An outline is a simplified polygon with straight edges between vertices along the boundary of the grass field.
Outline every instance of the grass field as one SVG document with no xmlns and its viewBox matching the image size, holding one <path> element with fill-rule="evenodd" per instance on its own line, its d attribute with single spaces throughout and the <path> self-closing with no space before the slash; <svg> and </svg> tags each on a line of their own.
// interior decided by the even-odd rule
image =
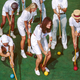
<svg viewBox="0 0 80 80">
<path fill-rule="evenodd" d="M 66 13 L 67 15 L 67 27 L 66 27 L 68 42 L 68 46 L 67 50 L 64 50 L 63 48 L 60 40 L 58 40 L 58 44 L 56 46 L 55 50 L 51 50 L 52 56 L 50 60 L 47 65 L 50 70 L 50 72 L 48 76 L 46 77 L 40 69 L 41 75 L 38 77 L 35 73 L 34 71 L 35 65 L 36 58 L 35 60 L 34 55 L 33 57 L 29 57 L 29 55 L 27 59 L 23 59 L 20 54 L 20 46 L 21 36 L 20 36 L 18 31 L 17 28 L 17 20 L 20 15 L 18 16 L 17 17 L 15 12 L 15 34 L 17 37 L 18 38 L 14 39 L 13 40 L 15 44 L 15 52 L 14 50 L 15 58 L 15 69 L 18 80 L 80 80 L 80 57 L 77 61 L 78 66 L 78 70 L 76 71 L 73 70 L 73 64 L 72 59 L 74 52 L 72 40 L 71 31 L 69 24 L 69 17 L 70 17 L 72 12 L 76 9 L 80 9 L 80 0 L 68 0 L 68 8 Z M 10 65 L 9 62 L 8 57 L 5 62 L 2 62 L 0 59 L 0 80 L 15 80 L 15 78 L 13 79 L 10 78 L 10 76 L 13 72 L 11 68 L 10 69 Z M 45 3 L 47 15 L 49 17 L 52 19 L 53 19 L 53 12 L 52 8 L 51 3 L 52 0 L 46 0 Z M 0 25 L 2 21 L 2 8 L 6 0 L 1 0 L 0 3 Z M 6 18 L 6 23 L 3 29 L 5 34 L 6 33 L 7 33 L 9 28 L 8 21 Z M 37 19 L 37 22 L 35 19 L 35 22 L 31 24 L 32 28 L 32 33 L 33 31 L 38 23 L 39 23 Z M 31 0 L 26 0 L 26 8 L 31 2 Z M 59 56 L 58 57 L 57 53 L 59 51 L 63 54 Z M 39 15 L 39 10 L 36 11 L 38 11 L 38 15 L 35 18 L 39 17 L 40 13 Z M 27 39 L 26 42 L 27 44 Z M 48 37 L 47 38 L 48 40 Z M 80 46 L 80 43 L 79 44 Z M 43 57 L 44 59 L 44 56 Z"/>
</svg>

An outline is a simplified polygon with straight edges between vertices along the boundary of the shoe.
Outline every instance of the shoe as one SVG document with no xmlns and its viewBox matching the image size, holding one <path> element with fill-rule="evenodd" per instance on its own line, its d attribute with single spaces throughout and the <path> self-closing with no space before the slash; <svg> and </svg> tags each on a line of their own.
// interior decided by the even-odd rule
<svg viewBox="0 0 80 80">
<path fill-rule="evenodd" d="M 73 62 L 75 62 L 75 55 L 72 59 Z M 77 58 L 80 56 L 76 55 L 76 61 L 77 59 Z"/>
<path fill-rule="evenodd" d="M 1 61 L 5 61 L 5 57 L 1 57 Z"/>
<path fill-rule="evenodd" d="M 3 35 L 3 31 L 0 26 L 0 35 Z"/>
<path fill-rule="evenodd" d="M 63 44 L 63 48 L 66 49 L 67 49 L 67 45 L 65 44 Z"/>
<path fill-rule="evenodd" d="M 46 66 L 45 69 L 47 72 L 51 72 L 50 71 Z"/>
<path fill-rule="evenodd" d="M 51 49 L 55 49 L 56 44 L 51 44 Z"/>
<path fill-rule="evenodd" d="M 27 58 L 26 54 L 24 53 L 26 52 L 21 52 L 21 55 L 23 58 Z"/>
<path fill-rule="evenodd" d="M 35 74 L 39 76 L 40 76 L 40 71 L 35 69 Z"/>
<path fill-rule="evenodd" d="M 11 37 L 14 38 L 16 38 L 16 36 L 12 33 L 11 32 Z"/>
<path fill-rule="evenodd" d="M 19 13 L 18 11 L 16 15 L 19 15 Z"/>
</svg>

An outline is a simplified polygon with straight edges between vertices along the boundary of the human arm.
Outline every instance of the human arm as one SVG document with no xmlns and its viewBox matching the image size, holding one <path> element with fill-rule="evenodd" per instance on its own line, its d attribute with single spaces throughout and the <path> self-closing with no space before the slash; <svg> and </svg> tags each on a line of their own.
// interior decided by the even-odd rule
<svg viewBox="0 0 80 80">
<path fill-rule="evenodd" d="M 11 66 L 14 67 L 14 55 L 13 51 L 14 47 L 12 46 L 10 46 L 10 52 L 11 56 L 10 59 L 11 57 L 10 62 Z"/>
</svg>

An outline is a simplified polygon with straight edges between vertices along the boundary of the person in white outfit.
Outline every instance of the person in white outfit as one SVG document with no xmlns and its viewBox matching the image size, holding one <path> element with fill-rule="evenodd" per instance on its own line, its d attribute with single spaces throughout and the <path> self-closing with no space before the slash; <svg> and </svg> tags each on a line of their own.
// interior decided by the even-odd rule
<svg viewBox="0 0 80 80">
<path fill-rule="evenodd" d="M 52 38 L 51 49 L 55 49 L 55 47 L 57 43 L 57 38 L 56 40 L 58 26 L 59 24 L 59 18 L 60 20 L 61 25 L 62 37 L 62 44 L 64 49 L 67 49 L 67 41 L 66 28 L 67 21 L 66 14 L 65 14 L 67 10 L 68 4 L 67 0 L 52 0 L 52 8 L 54 12 L 53 19 L 53 29 Z M 59 12 L 60 12 L 60 13 L 59 14 Z"/>
<path fill-rule="evenodd" d="M 14 44 L 12 38 L 4 34 L 0 37 L 0 55 L 2 56 L 1 59 L 3 61 L 5 61 L 5 58 L 9 56 L 10 56 L 11 60 L 10 63 L 14 68 L 14 51 L 13 53 L 14 48 Z"/>
<path fill-rule="evenodd" d="M 20 4 L 22 1 L 22 9 L 23 11 L 26 7 L 25 4 L 25 0 L 16 0 L 18 3 L 17 15 L 19 15 L 20 8 Z"/>
<path fill-rule="evenodd" d="M 72 13 L 70 18 L 69 19 L 69 24 L 71 28 L 72 36 L 73 41 L 74 51 L 76 48 L 76 60 L 79 56 L 79 51 L 78 42 L 80 34 L 80 10 L 78 9 L 77 9 L 72 12 L 74 13 Z M 72 59 L 73 62 L 75 62 L 75 55 Z"/>
<path fill-rule="evenodd" d="M 13 38 L 16 38 L 16 36 L 14 35 L 14 26 L 15 24 L 14 24 L 15 22 L 14 22 L 14 19 L 15 19 L 14 13 L 17 9 L 18 8 L 18 3 L 15 0 L 9 0 L 5 2 L 4 6 L 3 6 L 3 8 L 2 8 L 2 23 L 1 23 L 1 27 L 0 27 L 0 35 L 2 35 L 3 34 L 3 30 L 2 29 L 6 22 L 6 17 L 7 17 L 9 24 L 9 27 L 11 27 L 11 34 L 10 34 Z M 9 18 L 9 16 L 11 17 Z M 11 18 L 11 19 L 10 19 Z"/>
<path fill-rule="evenodd" d="M 47 53 L 48 46 L 49 48 L 50 46 L 47 41 L 46 36 L 49 35 L 49 42 L 52 38 L 52 32 L 51 34 L 52 25 L 52 20 L 48 17 L 47 17 L 45 18 L 44 19 L 41 24 L 37 25 L 32 35 L 31 36 L 31 45 L 34 52 L 37 56 L 36 62 L 35 73 L 35 74 L 39 76 L 40 75 L 39 66 L 40 62 L 41 64 L 42 58 L 42 53 L 46 56 L 46 63 L 44 63 L 44 66 L 47 72 L 48 71 L 49 73 L 49 70 L 46 66 L 47 63 L 51 57 L 51 53 L 50 48 Z M 41 52 L 41 51 L 42 51 L 43 52 Z"/>
<path fill-rule="evenodd" d="M 44 2 L 46 0 L 32 0 L 32 3 L 36 3 L 39 9 L 41 15 L 42 12 L 42 22 L 43 20 L 46 16 L 46 10 Z M 37 13 L 35 10 L 35 15 L 36 17 Z"/>
<path fill-rule="evenodd" d="M 22 39 L 21 42 L 21 54 L 23 58 L 27 58 L 27 57 L 24 51 L 24 46 L 26 38 L 26 32 L 29 40 L 29 36 L 31 33 L 32 32 L 28 30 L 31 30 L 29 28 L 32 26 L 28 23 L 31 23 L 34 15 L 34 11 L 38 8 L 37 7 L 36 3 L 33 3 L 31 4 L 26 8 L 25 9 L 22 13 L 20 17 L 18 18 L 17 23 L 18 29 Z M 29 52 L 29 48 L 28 46 L 28 50 Z M 31 50 L 30 49 L 30 51 L 31 51 Z"/>
</svg>

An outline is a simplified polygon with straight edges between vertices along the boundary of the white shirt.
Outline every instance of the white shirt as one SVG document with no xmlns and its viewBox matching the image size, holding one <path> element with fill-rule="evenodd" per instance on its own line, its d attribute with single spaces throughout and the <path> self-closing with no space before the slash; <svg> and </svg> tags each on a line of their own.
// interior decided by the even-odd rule
<svg viewBox="0 0 80 80">
<path fill-rule="evenodd" d="M 47 33 L 44 34 L 42 31 L 42 27 L 41 29 L 40 25 L 37 25 L 33 33 L 34 34 L 35 34 L 37 40 L 41 40 L 41 39 L 46 37 L 48 34 L 50 38 L 52 36 L 51 32 Z"/>
<path fill-rule="evenodd" d="M 67 0 L 52 0 L 52 9 L 56 9 L 57 13 L 59 12 L 58 10 L 58 6 L 59 4 L 61 8 L 67 8 L 68 7 L 68 3 Z M 64 13 L 61 9 L 60 12 L 60 13 Z"/>
<path fill-rule="evenodd" d="M 32 19 L 32 15 L 29 11 L 25 10 L 24 10 L 19 18 L 21 19 L 24 24 L 24 21 L 28 21 L 28 22 Z"/>
<path fill-rule="evenodd" d="M 76 30 L 79 34 L 80 32 L 80 21 L 78 24 L 76 21 L 73 17 L 70 17 L 69 20 L 69 24 L 70 26 L 75 28 L 75 32 Z"/>
<path fill-rule="evenodd" d="M 11 37 L 7 36 L 8 38 L 9 43 L 8 44 L 9 46 L 13 46 L 14 45 L 13 41 Z M 8 46 L 5 47 L 1 41 L 2 41 L 0 36 L 0 50 L 2 45 L 3 46 L 7 49 L 5 50 L 8 50 Z"/>
<path fill-rule="evenodd" d="M 58 9 L 58 5 L 60 5 L 62 9 L 63 8 L 67 8 L 68 7 L 68 3 L 67 0 L 52 0 L 52 9 L 56 9 L 57 13 L 59 13 Z M 54 12 L 53 18 L 53 22 L 58 19 L 58 17 Z M 60 12 L 60 13 L 64 13 L 61 9 Z"/>
<path fill-rule="evenodd" d="M 9 0 L 7 1 L 6 1 L 4 5 L 2 10 L 4 10 L 6 12 L 13 11 L 12 7 L 11 9 L 11 4 L 14 2 L 18 3 L 14 0 Z"/>
</svg>

